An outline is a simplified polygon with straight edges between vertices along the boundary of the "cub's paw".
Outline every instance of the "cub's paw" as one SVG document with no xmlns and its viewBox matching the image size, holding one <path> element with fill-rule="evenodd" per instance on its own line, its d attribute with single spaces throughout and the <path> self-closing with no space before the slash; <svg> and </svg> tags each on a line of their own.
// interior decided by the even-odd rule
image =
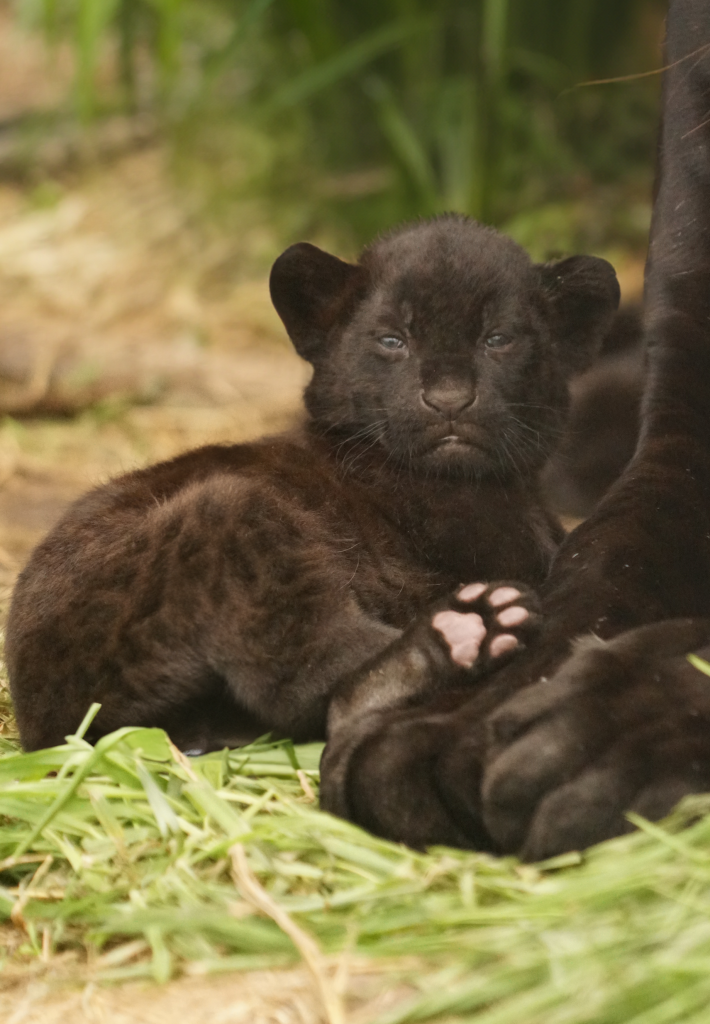
<svg viewBox="0 0 710 1024">
<path fill-rule="evenodd" d="M 449 607 L 434 614 L 431 623 L 454 665 L 480 673 L 489 671 L 503 664 L 526 647 L 539 630 L 541 623 L 538 599 L 534 592 L 517 583 L 499 582 L 489 584 L 480 582 L 467 585 L 458 590 L 449 603 Z"/>
<path fill-rule="evenodd" d="M 453 596 L 420 616 L 395 642 L 338 686 L 329 706 L 326 749 L 323 757 L 321 799 L 323 808 L 360 823 L 381 835 L 419 845 L 430 843 L 480 844 L 483 832 L 476 806 L 471 809 L 469 826 L 463 829 L 445 806 L 435 763 L 444 763 L 453 744 L 458 715 L 449 713 L 467 700 L 472 690 L 483 700 L 482 711 L 471 716 L 477 724 L 493 706 L 487 699 L 488 686 L 478 687 L 481 678 L 506 662 L 528 644 L 540 626 L 537 597 L 521 585 L 501 582 L 492 584 L 478 583 L 462 587 Z M 474 771 L 468 773 L 469 792 L 479 793 Z M 469 743 L 466 750 L 467 764 L 473 757 Z M 371 812 L 366 808 L 372 788 Z"/>
</svg>

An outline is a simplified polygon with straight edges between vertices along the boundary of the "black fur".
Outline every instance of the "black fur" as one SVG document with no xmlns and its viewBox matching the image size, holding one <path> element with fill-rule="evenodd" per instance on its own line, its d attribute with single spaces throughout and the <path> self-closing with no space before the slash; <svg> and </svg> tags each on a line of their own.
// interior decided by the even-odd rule
<svg viewBox="0 0 710 1024">
<path fill-rule="evenodd" d="M 536 267 L 515 243 L 465 218 L 449 216 L 397 230 L 366 249 L 357 264 L 348 264 L 305 243 L 290 247 L 275 263 L 271 279 L 272 298 L 297 349 L 314 367 L 305 398 L 309 417 L 301 430 L 252 444 L 205 448 L 115 480 L 78 501 L 34 553 L 17 584 L 10 613 L 6 646 L 11 688 L 23 744 L 30 749 L 59 742 L 76 727 L 93 700 L 103 704 L 90 736 L 130 724 L 164 726 L 182 748 L 202 750 L 238 743 L 271 729 L 301 739 L 324 736 L 327 708 L 340 684 L 340 711 L 377 677 L 378 668 L 416 653 L 423 671 L 396 685 L 386 681 L 365 701 L 369 709 L 410 705 L 443 687 L 470 685 L 490 664 L 484 653 L 471 670 L 455 665 L 424 608 L 457 605 L 448 595 L 469 579 L 515 578 L 532 587 L 541 584 L 562 533 L 539 501 L 536 477 L 565 423 L 568 377 L 590 363 L 618 303 L 618 286 L 611 266 L 588 256 Z M 516 604 L 528 611 L 528 624 L 508 630 L 522 646 L 533 621 L 531 599 L 525 591 Z M 488 628 L 488 637 L 505 632 L 483 598 L 477 609 Z"/>
<path fill-rule="evenodd" d="M 532 859 L 587 845 L 629 829 L 624 812 L 631 808 L 654 819 L 666 814 L 682 794 L 710 789 L 710 681 L 683 656 L 689 651 L 710 655 L 710 341 L 710 4 L 705 0 L 672 0 L 669 11 L 658 178 L 645 287 L 648 374 L 639 445 L 628 467 L 593 515 L 566 539 L 541 590 L 544 624 L 528 653 L 494 676 L 474 694 L 450 691 L 419 708 L 352 724 L 359 740 L 340 756 L 337 735 L 326 748 L 324 785 L 328 801 L 347 801 L 349 815 L 385 835 L 427 843 L 451 841 L 520 853 Z"/>
<path fill-rule="evenodd" d="M 609 333 L 604 340 L 600 357 L 590 368 L 572 380 L 570 386 L 571 403 L 568 424 L 559 447 L 543 470 L 542 485 L 546 503 L 560 515 L 575 518 L 587 517 L 630 462 L 638 442 L 641 404 L 646 373 L 641 310 L 635 306 L 620 308 Z"/>
</svg>

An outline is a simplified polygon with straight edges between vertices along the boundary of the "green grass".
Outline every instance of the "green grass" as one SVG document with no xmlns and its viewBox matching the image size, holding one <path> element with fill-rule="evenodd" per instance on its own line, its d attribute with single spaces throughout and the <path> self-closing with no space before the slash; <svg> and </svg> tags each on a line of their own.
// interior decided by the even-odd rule
<svg viewBox="0 0 710 1024">
<path fill-rule="evenodd" d="M 183 971 L 202 973 L 294 964 L 301 956 L 288 932 L 308 951 L 308 935 L 326 955 L 345 950 L 401 966 L 418 992 L 405 1007 L 381 1016 L 376 1024 L 450 1018 L 488 1024 L 651 1024 L 708 1021 L 710 991 L 710 797 L 691 798 L 661 827 L 639 821 L 639 832 L 538 867 L 441 847 L 422 854 L 382 840 L 317 810 L 309 790 L 317 787 L 320 747 L 268 742 L 187 761 L 158 729 L 122 729 L 91 747 L 78 735 L 51 750 L 22 754 L 13 739 L 3 739 L 0 754 L 0 914 L 24 938 L 7 958 L 16 965 L 74 950 L 78 972 L 101 982 L 149 976 L 161 982 Z"/>
</svg>

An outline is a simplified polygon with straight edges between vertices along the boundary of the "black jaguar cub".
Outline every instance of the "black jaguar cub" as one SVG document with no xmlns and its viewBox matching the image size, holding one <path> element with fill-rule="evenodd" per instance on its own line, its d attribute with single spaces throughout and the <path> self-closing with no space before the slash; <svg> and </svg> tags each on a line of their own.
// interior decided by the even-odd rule
<svg viewBox="0 0 710 1024">
<path fill-rule="evenodd" d="M 304 399 L 309 416 L 299 430 L 247 444 L 206 447 L 112 481 L 81 498 L 33 554 L 15 589 L 7 633 L 7 659 L 22 743 L 30 749 L 60 742 L 75 729 L 92 701 L 102 703 L 89 737 L 129 724 L 163 726 L 186 751 L 234 745 L 269 730 L 301 739 L 323 737 L 332 696 L 335 715 L 414 704 L 440 687 L 471 685 L 493 662 L 507 658 L 536 626 L 535 600 L 520 587 L 534 587 L 544 579 L 561 531 L 539 500 L 536 478 L 565 421 L 568 378 L 590 362 L 619 302 L 614 270 L 602 260 L 582 256 L 536 266 L 514 242 L 466 218 L 445 216 L 397 229 L 369 246 L 353 266 L 306 243 L 292 246 L 276 261 L 271 274 L 272 299 L 297 350 L 314 368 Z M 458 587 L 469 580 L 522 580 L 517 587 L 504 583 Z"/>
</svg>

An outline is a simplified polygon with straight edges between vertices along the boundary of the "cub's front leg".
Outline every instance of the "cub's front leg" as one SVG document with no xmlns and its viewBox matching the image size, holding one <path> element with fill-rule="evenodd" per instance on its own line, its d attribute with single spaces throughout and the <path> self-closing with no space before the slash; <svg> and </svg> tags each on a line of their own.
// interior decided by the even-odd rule
<svg viewBox="0 0 710 1024">
<path fill-rule="evenodd" d="M 463 587 L 445 601 L 424 613 L 395 641 L 339 685 L 331 700 L 328 718 L 328 740 L 344 728 L 349 731 L 355 717 L 410 707 L 456 684 L 465 686 L 503 664 L 524 648 L 538 631 L 540 624 L 538 601 L 534 592 L 520 584 L 503 581 L 491 584 L 475 583 Z"/>
<path fill-rule="evenodd" d="M 435 800 L 428 803 L 416 784 L 407 788 L 410 797 L 421 804 L 421 812 L 412 831 L 410 798 L 397 810 L 398 775 L 403 771 L 413 779 L 419 755 L 426 758 L 427 751 L 420 748 L 418 719 L 424 702 L 462 690 L 470 694 L 471 685 L 502 665 L 526 647 L 539 630 L 540 618 L 536 594 L 521 585 L 504 581 L 491 584 L 476 583 L 465 586 L 445 602 L 421 616 L 403 635 L 339 686 L 331 701 L 328 719 L 328 740 L 321 767 L 321 804 L 326 810 L 354 820 L 361 820 L 351 793 L 359 788 L 364 761 L 369 813 L 361 823 L 391 838 L 422 846 L 421 837 L 435 834 L 443 828 L 435 822 L 442 816 Z M 388 726 L 392 726 L 393 755 L 398 764 L 394 769 L 391 757 L 381 757 L 379 737 L 389 746 Z M 469 846 L 453 825 L 444 829 L 445 841 Z M 376 804 L 382 804 L 383 815 L 378 815 Z"/>
</svg>

